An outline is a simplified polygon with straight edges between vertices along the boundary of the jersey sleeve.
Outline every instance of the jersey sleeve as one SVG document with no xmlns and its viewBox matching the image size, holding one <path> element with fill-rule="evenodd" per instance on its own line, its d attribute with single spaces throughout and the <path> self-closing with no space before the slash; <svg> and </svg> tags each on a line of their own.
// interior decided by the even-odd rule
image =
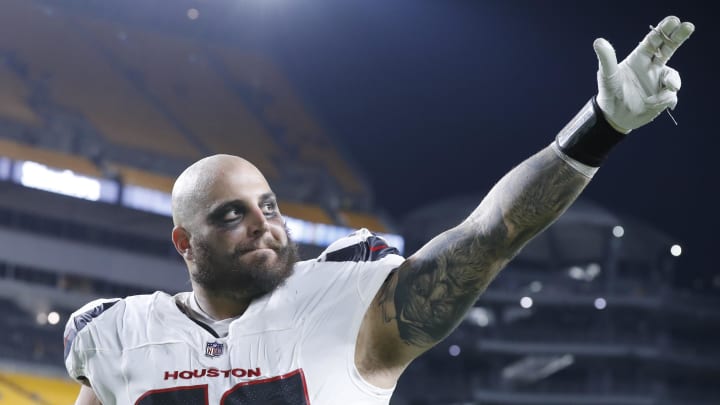
<svg viewBox="0 0 720 405">
<path fill-rule="evenodd" d="M 362 228 L 334 242 L 327 247 L 318 258 L 318 261 L 339 262 L 368 262 L 380 260 L 389 255 L 393 255 L 400 256 L 399 250 L 392 246 L 390 246 L 386 240 L 365 228 Z"/>
<path fill-rule="evenodd" d="M 318 257 L 318 261 L 323 262 L 354 263 L 353 267 L 359 271 L 357 279 L 357 289 L 363 302 L 367 303 L 374 297 L 383 281 L 387 278 L 390 272 L 404 262 L 405 258 L 401 256 L 398 249 L 392 246 L 383 238 L 366 229 L 362 228 L 334 242 Z"/>
<path fill-rule="evenodd" d="M 98 344 L 96 335 L 88 332 L 88 326 L 95 322 L 121 300 L 118 297 L 113 299 L 100 299 L 92 301 L 82 307 L 71 315 L 66 324 L 64 335 L 64 360 L 67 371 L 70 377 L 82 383 L 87 379 L 87 355 L 88 351 L 95 350 Z"/>
</svg>

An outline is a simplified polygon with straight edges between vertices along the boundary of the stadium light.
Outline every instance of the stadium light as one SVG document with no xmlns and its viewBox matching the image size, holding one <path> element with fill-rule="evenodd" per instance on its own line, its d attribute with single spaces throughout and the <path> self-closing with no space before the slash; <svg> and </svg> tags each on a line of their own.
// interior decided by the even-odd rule
<svg viewBox="0 0 720 405">
<path fill-rule="evenodd" d="M 48 315 L 45 313 L 41 312 L 36 315 L 36 322 L 40 325 L 44 325 L 46 324 L 48 320 Z"/>
<path fill-rule="evenodd" d="M 605 309 L 607 305 L 607 303 L 605 299 L 601 297 L 597 298 L 596 298 L 594 302 L 594 305 L 596 309 L 601 310 Z"/>
<path fill-rule="evenodd" d="M 536 293 L 540 292 L 542 289 L 542 283 L 539 281 L 534 281 L 530 283 L 529 288 L 531 292 Z"/>
<path fill-rule="evenodd" d="M 585 272 L 581 267 L 577 266 L 572 266 L 568 271 L 568 275 L 572 278 L 576 280 L 581 280 L 584 278 Z"/>
<path fill-rule="evenodd" d="M 448 350 L 450 355 L 450 356 L 455 357 L 459 356 L 461 352 L 461 348 L 457 345 L 451 345 Z"/>
<path fill-rule="evenodd" d="M 47 317 L 47 320 L 49 324 L 54 325 L 58 324 L 60 320 L 60 315 L 56 312 L 52 311 L 54 312 L 50 312 Z"/>
<path fill-rule="evenodd" d="M 101 193 L 101 185 L 99 181 L 88 177 L 76 174 L 69 170 L 59 170 L 31 161 L 25 161 L 20 164 L 20 182 L 23 186 L 27 187 L 93 201 L 99 201 Z"/>
<path fill-rule="evenodd" d="M 526 296 L 521 298 L 520 303 L 521 307 L 527 309 L 531 308 L 533 305 L 533 301 L 531 297 L 528 297 Z"/>
<path fill-rule="evenodd" d="M 471 324 L 481 327 L 486 327 L 491 324 L 494 320 L 494 316 L 493 312 L 486 308 L 482 307 L 472 307 L 467 313 L 465 317 L 465 321 Z"/>
<path fill-rule="evenodd" d="M 672 246 L 670 250 L 671 254 L 676 257 L 680 256 L 682 253 L 682 249 L 680 245 L 676 244 Z"/>
<path fill-rule="evenodd" d="M 12 162 L 11 160 L 5 157 L 0 157 L 0 180 L 8 180 L 10 177 Z"/>
<path fill-rule="evenodd" d="M 171 216 L 171 194 L 162 191 L 134 185 L 126 184 L 123 189 L 122 200 L 122 205 L 135 209 L 167 216 Z"/>
<path fill-rule="evenodd" d="M 191 8 L 187 10 L 187 15 L 188 19 L 193 20 L 195 20 L 199 18 L 199 10 L 195 8 Z"/>
<path fill-rule="evenodd" d="M 612 233 L 616 238 L 620 238 L 623 237 L 624 233 L 624 229 L 622 226 L 618 225 L 618 226 L 613 227 Z"/>
<path fill-rule="evenodd" d="M 594 280 L 602 271 L 602 267 L 597 263 L 589 263 L 585 268 L 578 266 L 573 266 L 568 269 L 568 276 L 575 280 L 590 282 Z"/>
</svg>

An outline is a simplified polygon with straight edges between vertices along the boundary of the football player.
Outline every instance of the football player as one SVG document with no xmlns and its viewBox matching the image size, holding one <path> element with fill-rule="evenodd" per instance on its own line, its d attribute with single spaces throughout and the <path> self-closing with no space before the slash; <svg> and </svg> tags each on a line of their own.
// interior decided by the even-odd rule
<svg viewBox="0 0 720 405">
<path fill-rule="evenodd" d="M 316 259 L 299 262 L 272 189 L 263 176 L 250 162 L 235 156 L 216 155 L 198 161 L 179 175 L 172 192 L 173 222 L 172 241 L 187 265 L 193 290 L 173 296 L 163 293 L 93 301 L 74 313 L 67 324 L 65 336 L 65 364 L 71 377 L 83 383 L 77 405 L 240 404 L 387 404 L 400 375 L 410 362 L 451 333 L 489 283 L 529 240 L 561 215 L 588 183 L 614 145 L 676 103 L 681 77 L 665 63 L 694 30 L 694 26 L 670 15 L 653 28 L 630 55 L 618 64 L 613 47 L 603 38 L 593 43 L 599 61 L 598 92 L 562 130 L 551 144 L 507 173 L 462 223 L 442 233 L 406 259 L 382 239 L 362 229 L 332 244 Z"/>
</svg>

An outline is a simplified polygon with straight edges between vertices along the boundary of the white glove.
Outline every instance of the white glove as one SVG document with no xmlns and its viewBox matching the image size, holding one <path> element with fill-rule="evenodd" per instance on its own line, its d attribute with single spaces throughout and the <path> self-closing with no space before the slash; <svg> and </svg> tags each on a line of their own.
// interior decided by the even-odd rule
<svg viewBox="0 0 720 405">
<path fill-rule="evenodd" d="M 677 103 L 677 92 L 681 86 L 680 76 L 676 70 L 665 65 L 680 45 L 692 34 L 695 28 L 691 22 L 681 22 L 676 16 L 668 16 L 654 27 L 625 60 L 618 65 L 615 52 L 609 42 L 602 38 L 596 39 L 593 44 L 599 63 L 599 69 L 597 74 L 598 88 L 597 102 L 609 123 L 620 132 L 627 133 L 650 122 L 667 108 L 674 109 Z"/>
</svg>

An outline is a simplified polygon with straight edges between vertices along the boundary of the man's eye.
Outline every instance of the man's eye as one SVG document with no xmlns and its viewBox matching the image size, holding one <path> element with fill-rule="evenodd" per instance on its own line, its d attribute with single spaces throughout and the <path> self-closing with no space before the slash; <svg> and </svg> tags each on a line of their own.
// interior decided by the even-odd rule
<svg viewBox="0 0 720 405">
<path fill-rule="evenodd" d="M 227 222 L 236 220 L 242 217 L 242 214 L 240 210 L 236 208 L 232 208 L 227 211 L 224 215 L 222 219 Z"/>
<path fill-rule="evenodd" d="M 266 202 L 262 204 L 262 208 L 265 214 L 274 214 L 277 206 L 275 202 Z"/>
</svg>

